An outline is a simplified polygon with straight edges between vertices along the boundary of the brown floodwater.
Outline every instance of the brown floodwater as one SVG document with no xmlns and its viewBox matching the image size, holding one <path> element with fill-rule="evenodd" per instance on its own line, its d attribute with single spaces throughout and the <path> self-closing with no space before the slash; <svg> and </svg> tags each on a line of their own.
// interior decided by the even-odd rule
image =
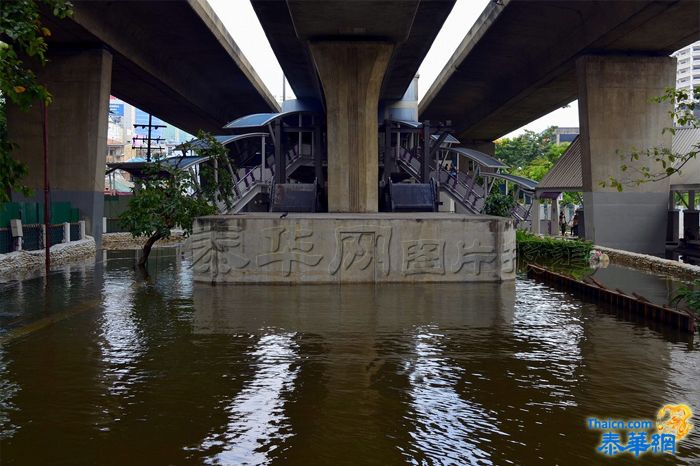
<svg viewBox="0 0 700 466">
<path fill-rule="evenodd" d="M 48 276 L 0 283 L 0 465 L 181 465 L 192 464 L 357 465 L 507 465 L 700 464 L 700 343 L 676 332 L 625 321 L 611 313 L 520 275 L 515 283 L 493 284 L 306 286 L 212 286 L 193 284 L 188 262 L 172 250 L 156 250 L 150 264 L 151 278 L 144 280 L 133 271 L 134 254 L 113 252 L 102 262 L 61 267 Z M 677 454 L 631 456 L 628 452 L 611 460 L 596 452 L 602 433 L 586 429 L 586 418 L 654 419 L 657 410 L 666 403 L 687 403 L 693 408 L 695 428 L 677 446 Z"/>
</svg>

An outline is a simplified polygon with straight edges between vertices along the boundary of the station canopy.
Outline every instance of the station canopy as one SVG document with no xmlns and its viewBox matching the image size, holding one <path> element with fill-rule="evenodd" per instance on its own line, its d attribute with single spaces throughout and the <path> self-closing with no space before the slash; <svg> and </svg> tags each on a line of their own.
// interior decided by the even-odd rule
<svg viewBox="0 0 700 466">
<path fill-rule="evenodd" d="M 521 188 L 522 190 L 530 192 L 534 192 L 538 185 L 536 181 L 523 177 L 515 175 L 503 173 L 485 173 L 484 176 L 501 179 L 514 184 Z"/>
<path fill-rule="evenodd" d="M 309 100 L 297 100 L 289 100 L 284 102 L 282 111 L 278 113 L 261 113 L 244 116 L 226 124 L 223 128 L 234 130 L 257 128 L 265 127 L 274 121 L 280 118 L 299 113 L 318 114 L 322 113 L 322 109 L 315 101 Z"/>
<path fill-rule="evenodd" d="M 269 133 L 265 132 L 254 132 L 252 133 L 248 133 L 232 135 L 219 135 L 214 137 L 218 142 L 225 146 L 233 142 L 249 138 L 269 136 Z M 199 140 L 190 141 L 188 144 L 190 145 L 189 148 L 194 150 L 206 148 L 206 141 L 197 139 Z M 182 149 L 186 145 L 182 145 L 178 146 L 178 149 Z"/>
<path fill-rule="evenodd" d="M 108 174 L 116 170 L 121 170 L 127 172 L 136 177 L 141 177 L 154 165 L 153 161 L 149 162 L 139 157 L 125 162 L 113 163 L 107 164 L 108 168 L 106 172 Z M 176 156 L 159 160 L 160 164 L 168 168 L 175 169 L 185 170 L 206 161 L 211 157 L 191 156 Z M 166 170 L 161 173 L 166 176 Z"/>
<path fill-rule="evenodd" d="M 459 147 L 450 147 L 449 150 L 472 160 L 482 167 L 493 169 L 503 169 L 508 168 L 508 166 L 495 158 L 476 150 Z"/>
<path fill-rule="evenodd" d="M 447 145 L 458 144 L 461 142 L 460 141 L 450 134 L 448 134 L 443 141 L 442 145 Z M 440 134 L 434 134 L 431 136 L 433 140 L 438 140 L 440 136 Z"/>
</svg>

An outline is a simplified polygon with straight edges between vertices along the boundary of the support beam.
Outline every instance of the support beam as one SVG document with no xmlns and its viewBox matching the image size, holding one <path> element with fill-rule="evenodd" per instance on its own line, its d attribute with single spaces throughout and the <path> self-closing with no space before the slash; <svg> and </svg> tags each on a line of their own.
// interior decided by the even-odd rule
<svg viewBox="0 0 700 466">
<path fill-rule="evenodd" d="M 282 140 L 282 133 L 281 128 L 282 124 L 281 119 L 277 119 L 273 122 L 274 144 L 274 157 L 275 163 L 274 180 L 276 184 L 281 184 L 286 183 L 286 157 L 284 151 Z"/>
<path fill-rule="evenodd" d="M 579 93 L 579 117 L 581 128 L 581 140 L 586 238 L 599 245 L 638 252 L 659 254 L 664 252 L 669 185 L 668 179 L 657 182 L 642 183 L 638 186 L 625 186 L 622 193 L 611 187 L 602 188 L 599 183 L 612 176 L 622 180 L 628 177 L 632 170 L 622 171 L 619 153 L 628 153 L 634 148 L 642 149 L 656 147 L 671 148 L 671 133 L 663 134 L 663 128 L 672 126 L 668 105 L 650 102 L 652 98 L 663 95 L 666 88 L 674 86 L 676 71 L 676 60 L 668 57 L 586 56 L 577 60 L 577 74 Z M 651 166 L 652 171 L 661 170 L 661 166 Z M 638 166 L 650 162 L 641 159 Z M 628 159 L 625 163 L 629 166 L 633 165 Z"/>
<path fill-rule="evenodd" d="M 327 109 L 328 181 L 328 206 L 330 212 L 376 212 L 378 208 L 378 101 L 380 89 L 393 48 L 392 44 L 377 42 L 328 42 L 311 43 L 310 47 L 322 85 Z"/>
<path fill-rule="evenodd" d="M 385 129 L 384 136 L 384 158 L 383 181 L 385 186 L 388 185 L 393 169 L 393 164 L 392 162 L 393 158 L 391 141 L 392 139 L 392 124 L 390 120 L 386 119 L 384 125 Z M 398 153 L 400 142 L 400 136 L 397 134 L 396 152 Z"/>
<path fill-rule="evenodd" d="M 421 160 L 421 182 L 426 184 L 429 180 L 430 176 L 430 168 L 429 166 L 431 142 L 431 136 L 432 134 L 429 122 L 425 120 L 423 127 L 423 156 Z"/>
<path fill-rule="evenodd" d="M 53 95 L 53 103 L 48 106 L 48 149 L 51 198 L 53 202 L 67 201 L 80 210 L 81 215 L 86 221 L 87 233 L 94 236 L 99 248 L 102 231 L 102 220 L 104 209 L 105 168 L 107 148 L 107 121 L 112 69 L 112 55 L 103 49 L 92 49 L 52 55 L 46 66 L 38 72 L 38 78 Z M 19 145 L 12 154 L 28 166 L 29 174 L 25 181 L 33 190 L 33 196 L 27 198 L 17 195 L 12 196 L 17 201 L 43 202 L 42 114 L 40 105 L 36 105 L 27 113 L 12 105 L 8 105 L 8 126 L 9 140 Z"/>
</svg>

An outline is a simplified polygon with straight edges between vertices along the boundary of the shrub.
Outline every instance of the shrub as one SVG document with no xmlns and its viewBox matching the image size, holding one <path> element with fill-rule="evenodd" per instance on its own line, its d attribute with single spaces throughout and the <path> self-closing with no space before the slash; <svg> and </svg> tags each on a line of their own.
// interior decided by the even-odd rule
<svg viewBox="0 0 700 466">
<path fill-rule="evenodd" d="M 582 240 L 563 240 L 546 237 L 537 236 L 521 230 L 516 230 L 516 239 L 518 258 L 524 263 L 541 263 L 556 266 L 575 266 L 579 267 L 584 264 L 588 264 L 589 258 L 594 245 L 591 242 Z"/>
<path fill-rule="evenodd" d="M 676 304 L 682 301 L 694 312 L 700 316 L 700 280 L 695 280 L 693 283 L 693 289 L 686 286 L 680 287 L 677 294 L 672 298 L 671 304 Z"/>
</svg>

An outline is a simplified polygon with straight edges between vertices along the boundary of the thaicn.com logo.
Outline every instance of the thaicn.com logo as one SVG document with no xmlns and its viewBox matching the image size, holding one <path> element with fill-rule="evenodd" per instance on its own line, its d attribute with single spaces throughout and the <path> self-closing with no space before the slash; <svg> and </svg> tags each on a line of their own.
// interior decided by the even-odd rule
<svg viewBox="0 0 700 466">
<path fill-rule="evenodd" d="M 655 421 L 649 420 L 630 420 L 587 418 L 586 423 L 587 428 L 601 431 L 601 442 L 596 448 L 599 453 L 608 456 L 614 456 L 622 454 L 628 454 L 638 457 L 644 454 L 675 454 L 678 443 L 684 439 L 693 428 L 693 424 L 689 422 L 693 414 L 690 407 L 684 404 L 672 405 L 664 405 L 659 411 Z"/>
</svg>

